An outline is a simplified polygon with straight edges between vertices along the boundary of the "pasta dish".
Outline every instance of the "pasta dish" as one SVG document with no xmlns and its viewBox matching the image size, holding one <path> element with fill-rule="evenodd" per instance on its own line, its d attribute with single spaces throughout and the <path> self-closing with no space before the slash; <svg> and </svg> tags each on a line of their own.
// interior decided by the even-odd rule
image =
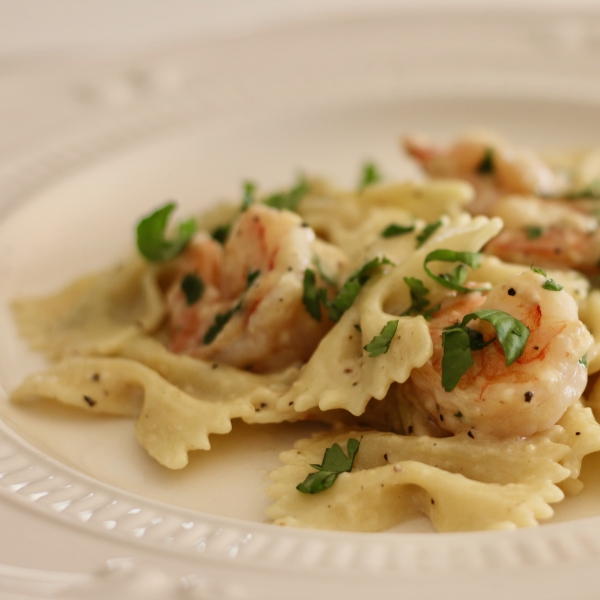
<svg viewBox="0 0 600 600">
<path fill-rule="evenodd" d="M 373 163 L 365 165 L 356 189 L 341 190 L 323 180 L 300 177 L 289 189 L 263 196 L 252 182 L 244 183 L 241 203 L 216 207 L 205 214 L 168 226 L 176 207 L 170 202 L 139 220 L 136 252 L 114 268 L 82 278 L 50 297 L 17 299 L 12 307 L 22 335 L 52 362 L 46 371 L 28 377 L 11 395 L 16 403 L 51 399 L 92 413 L 134 417 L 136 437 L 151 457 L 170 470 L 184 468 L 191 450 L 210 450 L 210 435 L 230 433 L 234 418 L 255 425 L 312 419 L 329 425 L 327 431 L 299 441 L 281 456 L 282 466 L 270 474 L 268 520 L 278 525 L 357 531 L 381 531 L 425 513 L 439 532 L 530 527 L 553 515 L 552 504 L 581 491 L 580 470 L 584 456 L 600 450 L 600 385 L 596 374 L 600 371 L 600 234 L 598 204 L 600 197 L 600 151 L 586 150 L 543 155 L 512 145 L 495 134 L 476 131 L 444 146 L 417 135 L 404 138 L 403 147 L 427 175 L 423 182 L 388 183 Z"/>
</svg>

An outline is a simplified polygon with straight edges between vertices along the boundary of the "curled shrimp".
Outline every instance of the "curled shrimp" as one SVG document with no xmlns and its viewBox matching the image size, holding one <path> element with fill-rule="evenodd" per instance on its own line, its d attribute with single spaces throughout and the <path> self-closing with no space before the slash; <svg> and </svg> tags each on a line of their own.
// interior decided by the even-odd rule
<svg viewBox="0 0 600 600">
<path fill-rule="evenodd" d="M 227 240 L 223 246 L 204 234 L 200 234 L 177 260 L 177 274 L 167 294 L 171 350 L 259 372 L 273 371 L 308 359 L 323 336 L 332 325 L 325 317 L 318 321 L 308 313 L 302 301 L 304 272 L 308 267 L 316 271 L 317 285 L 328 288 L 329 284 L 318 273 L 326 273 L 328 280 L 336 277 L 347 261 L 341 251 L 315 238 L 315 234 L 297 215 L 287 211 L 279 211 L 260 205 L 253 205 L 243 212 L 233 225 Z M 184 290 L 183 280 L 190 275 L 200 278 L 203 291 L 197 301 L 191 302 Z"/>
<path fill-rule="evenodd" d="M 551 201 L 533 197 L 521 197 L 509 196 L 497 202 L 492 211 L 493 216 L 497 216 L 503 219 L 505 227 L 485 248 L 486 253 L 495 255 L 505 261 L 536 265 L 547 268 L 565 268 L 576 269 L 589 274 L 597 273 L 600 256 L 600 233 L 597 220 L 574 209 L 568 203 L 557 200 Z"/>
<path fill-rule="evenodd" d="M 404 148 L 408 154 L 417 160 L 428 174 L 434 178 L 447 177 L 464 179 L 474 186 L 476 193 L 474 201 L 468 208 L 474 214 L 490 215 L 493 207 L 499 198 L 511 193 L 518 194 L 548 196 L 558 195 L 563 186 L 562 181 L 548 165 L 531 150 L 511 146 L 499 137 L 489 133 L 474 133 L 461 138 L 451 145 L 446 146 L 433 143 L 419 136 L 407 136 L 403 141 Z"/>
<path fill-rule="evenodd" d="M 486 294 L 474 293 L 447 299 L 430 322 L 430 332 L 434 347 L 433 355 L 426 365 L 413 371 L 402 391 L 404 397 L 427 411 L 443 429 L 454 433 L 467 432 L 471 437 L 486 438 L 527 437 L 554 425 L 569 406 L 583 393 L 587 380 L 587 368 L 579 362 L 593 342 L 592 337 L 577 316 L 577 305 L 569 294 L 542 288 L 546 278 L 530 270 L 512 277 Z M 531 331 L 523 352 L 515 362 L 507 367 L 504 353 L 497 339 L 473 354 L 474 364 L 466 371 L 454 389 L 446 393 L 441 384 L 442 334 L 444 328 L 461 320 L 464 315 L 479 309 L 499 309 L 522 321 Z M 495 332 L 489 323 L 478 320 L 472 325 L 488 340 L 495 338 Z"/>
</svg>

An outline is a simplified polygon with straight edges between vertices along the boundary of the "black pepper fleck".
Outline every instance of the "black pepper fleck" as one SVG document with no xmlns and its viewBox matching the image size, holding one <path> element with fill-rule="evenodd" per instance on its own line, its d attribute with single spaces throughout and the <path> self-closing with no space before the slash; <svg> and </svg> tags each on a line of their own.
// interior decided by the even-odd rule
<svg viewBox="0 0 600 600">
<path fill-rule="evenodd" d="M 581 432 L 576 432 L 575 435 L 579 436 Z"/>
<path fill-rule="evenodd" d="M 434 505 L 435 503 L 434 499 L 432 498 L 431 500 L 431 504 Z"/>
<path fill-rule="evenodd" d="M 98 373 L 94 373 L 92 376 L 92 380 L 96 382 L 98 382 L 100 379 L 100 375 Z"/>
<path fill-rule="evenodd" d="M 531 402 L 532 398 L 533 398 L 534 392 L 532 391 L 528 391 L 524 394 L 525 400 L 525 402 Z"/>
<path fill-rule="evenodd" d="M 388 455 L 386 452 L 383 456 L 385 461 L 387 462 L 388 460 Z"/>
<path fill-rule="evenodd" d="M 471 438 L 474 439 L 474 436 L 472 432 L 470 430 L 467 435 Z"/>
<path fill-rule="evenodd" d="M 441 415 L 440 413 L 439 417 L 440 421 L 442 421 L 443 423 L 444 419 L 443 415 Z"/>
<path fill-rule="evenodd" d="M 539 350 L 539 345 L 538 347 L 537 345 L 533 347 L 535 351 Z"/>
<path fill-rule="evenodd" d="M 84 395 L 83 397 L 85 402 L 91 407 L 95 406 L 97 402 L 88 396 Z"/>
<path fill-rule="evenodd" d="M 508 295 L 511 296 L 515 296 L 516 294 L 516 290 L 514 288 L 510 288 L 508 291 Z"/>
<path fill-rule="evenodd" d="M 267 407 L 267 403 L 263 402 L 260 404 L 260 408 L 264 408 Z"/>
<path fill-rule="evenodd" d="M 408 433 L 411 434 L 413 433 L 413 427 L 411 424 L 408 428 Z"/>
<path fill-rule="evenodd" d="M 218 364 L 217 363 L 213 363 L 212 365 L 212 369 L 216 369 L 218 368 Z"/>
</svg>

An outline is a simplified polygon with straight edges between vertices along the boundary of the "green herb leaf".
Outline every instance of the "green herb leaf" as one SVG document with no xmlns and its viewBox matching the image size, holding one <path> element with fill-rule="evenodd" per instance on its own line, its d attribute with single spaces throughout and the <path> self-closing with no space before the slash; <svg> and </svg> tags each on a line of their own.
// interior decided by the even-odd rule
<svg viewBox="0 0 600 600">
<path fill-rule="evenodd" d="M 271 195 L 264 200 L 264 203 L 269 206 L 281 210 L 295 211 L 299 203 L 309 190 L 309 185 L 304 176 L 302 174 L 298 179 L 296 184 L 289 190 Z"/>
<path fill-rule="evenodd" d="M 208 345 L 212 343 L 231 318 L 235 312 L 241 308 L 241 300 L 236 306 L 224 313 L 216 314 L 215 321 L 203 337 L 203 344 Z"/>
<path fill-rule="evenodd" d="M 308 313 L 316 320 L 320 322 L 321 320 L 321 308 L 320 306 L 323 295 L 320 290 L 316 285 L 316 277 L 315 272 L 311 269 L 306 269 L 304 273 L 303 284 L 303 290 L 302 301 L 305 306 Z"/>
<path fill-rule="evenodd" d="M 545 270 L 541 268 L 536 267 L 532 265 L 530 266 L 530 270 L 537 274 L 539 274 L 545 277 L 547 276 L 547 274 Z"/>
<path fill-rule="evenodd" d="M 493 174 L 495 169 L 494 152 L 495 151 L 489 147 L 485 149 L 484 157 L 476 168 L 476 172 L 480 174 L 486 175 Z"/>
<path fill-rule="evenodd" d="M 445 391 L 452 391 L 456 386 L 464 374 L 474 363 L 470 346 L 470 337 L 466 327 L 458 325 L 444 329 L 442 336 L 442 345 L 443 349 L 442 366 L 442 385 Z"/>
<path fill-rule="evenodd" d="M 382 329 L 379 335 L 374 337 L 372 341 L 365 346 L 364 345 L 364 350 L 366 350 L 371 358 L 387 353 L 396 332 L 399 320 L 388 321 Z"/>
<path fill-rule="evenodd" d="M 398 236 L 413 232 L 415 229 L 414 225 L 407 226 L 394 223 L 392 223 L 381 232 L 381 237 L 385 238 L 389 238 Z"/>
<path fill-rule="evenodd" d="M 250 288 L 251 286 L 260 274 L 260 270 L 254 270 L 256 271 L 248 272 L 247 279 L 247 284 L 246 289 Z"/>
<path fill-rule="evenodd" d="M 224 245 L 229 235 L 231 228 L 231 223 L 226 225 L 218 226 L 211 233 L 211 237 L 216 241 Z"/>
<path fill-rule="evenodd" d="M 492 309 L 486 309 L 467 314 L 462 320 L 461 325 L 464 326 L 473 319 L 480 319 L 489 322 L 495 329 L 501 346 L 505 354 L 506 362 L 506 366 L 510 366 L 513 363 L 521 356 L 523 352 L 530 333 L 529 329 L 520 321 L 503 311 Z"/>
<path fill-rule="evenodd" d="M 528 328 L 521 322 L 505 312 L 491 309 L 477 311 L 466 315 L 461 323 L 447 328 L 442 332 L 442 345 L 444 352 L 442 359 L 442 385 L 447 392 L 452 391 L 466 372 L 473 364 L 472 352 L 480 350 L 495 340 L 485 342 L 481 333 L 466 326 L 470 321 L 478 318 L 490 322 L 496 331 L 497 336 L 506 358 L 506 366 L 510 366 L 514 362 L 522 355 L 530 333 Z"/>
<path fill-rule="evenodd" d="M 256 184 L 249 181 L 243 182 L 243 196 L 240 211 L 243 212 L 251 205 L 255 202 L 255 198 Z"/>
<path fill-rule="evenodd" d="M 489 288 L 467 288 L 462 286 L 467 277 L 467 269 L 462 265 L 466 265 L 472 268 L 478 268 L 481 264 L 482 254 L 473 252 L 460 252 L 444 249 L 438 249 L 426 255 L 423 267 L 428 276 L 443 286 L 453 290 L 465 293 L 476 291 L 487 291 Z M 427 264 L 434 261 L 451 262 L 457 262 L 462 263 L 451 273 L 437 276 L 428 268 Z"/>
<path fill-rule="evenodd" d="M 375 184 L 381 181 L 383 177 L 378 167 L 372 162 L 368 162 L 363 165 L 359 182 L 358 189 L 359 192 L 363 190 L 367 187 L 371 185 Z"/>
<path fill-rule="evenodd" d="M 205 289 L 205 285 L 202 279 L 196 274 L 192 273 L 185 276 L 181 282 L 181 288 L 186 298 L 186 302 L 189 307 L 201 299 Z"/>
<path fill-rule="evenodd" d="M 175 239 L 168 240 L 164 237 L 167 224 L 170 215 L 177 205 L 171 202 L 141 220 L 137 227 L 137 246 L 140 254 L 150 261 L 155 262 L 167 261 L 179 255 L 190 241 L 196 231 L 196 221 L 192 218 L 180 224 Z"/>
<path fill-rule="evenodd" d="M 596 199 L 600 198 L 600 180 L 597 179 L 592 181 L 589 185 L 579 190 L 572 191 L 565 196 L 568 199 L 580 199 L 587 198 Z"/>
<path fill-rule="evenodd" d="M 588 366 L 587 352 L 578 362 L 584 366 L 587 369 L 589 365 Z"/>
<path fill-rule="evenodd" d="M 416 237 L 417 244 L 415 248 L 420 248 L 435 232 L 438 229 L 442 226 L 442 220 L 437 221 L 429 224 L 427 224 L 424 228 Z"/>
<path fill-rule="evenodd" d="M 321 261 L 318 255 L 314 255 L 312 262 L 315 266 L 320 277 L 327 283 L 332 286 L 336 285 L 335 281 L 325 273 L 322 267 Z"/>
<path fill-rule="evenodd" d="M 525 233 L 527 238 L 531 240 L 540 238 L 543 234 L 544 231 L 542 227 L 538 226 L 529 226 L 524 228 Z"/>
<path fill-rule="evenodd" d="M 339 474 L 346 472 L 350 472 L 353 466 L 356 455 L 360 446 L 360 442 L 354 438 L 350 438 L 347 443 L 347 447 L 348 457 L 337 443 L 326 449 L 323 460 L 321 465 L 311 464 L 318 472 L 309 474 L 305 480 L 297 486 L 297 490 L 303 493 L 310 494 L 319 493 L 329 488 L 333 485 Z"/>
<path fill-rule="evenodd" d="M 411 301 L 411 305 L 403 314 L 403 316 L 414 314 L 421 314 L 426 307 L 430 304 L 430 301 L 426 299 L 426 295 L 429 293 L 429 289 L 425 287 L 423 283 L 420 279 L 412 277 L 404 277 L 404 280 L 410 290 Z"/>
<path fill-rule="evenodd" d="M 552 279 L 548 279 L 542 284 L 542 288 L 551 291 L 560 291 L 564 289 L 562 285 L 558 284 L 557 282 Z"/>
</svg>

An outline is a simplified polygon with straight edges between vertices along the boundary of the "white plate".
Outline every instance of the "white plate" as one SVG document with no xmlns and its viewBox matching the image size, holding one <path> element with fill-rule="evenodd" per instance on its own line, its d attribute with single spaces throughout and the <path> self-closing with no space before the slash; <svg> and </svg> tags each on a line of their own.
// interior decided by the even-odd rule
<svg viewBox="0 0 600 600">
<path fill-rule="evenodd" d="M 496 127 L 517 141 L 538 145 L 598 143 L 600 88 L 596 12 L 576 15 L 511 13 L 482 14 L 390 14 L 285 27 L 246 38 L 178 48 L 108 64 L 50 64 L 44 71 L 22 79 L 6 104 L 34 132 L 17 147 L 0 141 L 0 280 L 0 383 L 7 394 L 26 375 L 44 365 L 17 336 L 7 308 L 11 296 L 48 292 L 80 274 L 115 263 L 131 249 L 133 227 L 140 214 L 175 197 L 183 215 L 223 198 L 237 198 L 241 180 L 251 177 L 267 189 L 289 183 L 298 170 L 323 174 L 353 186 L 361 162 L 374 158 L 390 177 L 418 175 L 398 153 L 397 136 L 404 131 L 424 130 L 447 137 L 475 124 Z M 82 569 L 71 575 L 0 569 L 0 592 L 43 597 L 59 592 L 70 597 L 110 597 L 311 598 L 403 595 L 422 598 L 506 598 L 549 598 L 595 598 L 600 539 L 600 486 L 591 475 L 585 494 L 560 506 L 553 523 L 529 532 L 433 535 L 425 519 L 406 524 L 396 533 L 371 535 L 289 530 L 263 524 L 265 474 L 277 464 L 277 453 L 310 431 L 310 425 L 252 427 L 236 425 L 232 436 L 213 436 L 214 451 L 194 454 L 184 472 L 168 472 L 152 462 L 136 444 L 132 421 L 90 418 L 58 407 L 15 408 L 3 399 L 0 438 L 0 514 L 10 515 L 14 542 L 25 558 L 5 562 L 25 567 Z M 112 575 L 90 576 L 73 554 L 135 557 L 134 563 L 120 563 Z M 44 554 L 62 541 L 72 549 L 53 563 Z"/>
</svg>

